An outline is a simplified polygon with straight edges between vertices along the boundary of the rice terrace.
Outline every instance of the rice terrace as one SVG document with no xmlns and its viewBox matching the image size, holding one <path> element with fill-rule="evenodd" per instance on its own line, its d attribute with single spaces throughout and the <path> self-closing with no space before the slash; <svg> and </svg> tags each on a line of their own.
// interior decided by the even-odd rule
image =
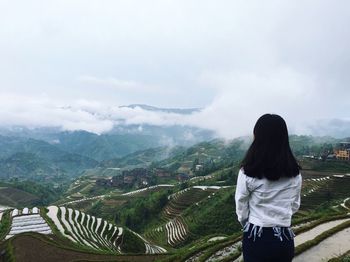
<svg viewBox="0 0 350 262">
<path fill-rule="evenodd" d="M 179 151 L 170 157 L 143 167 L 128 167 L 136 177 L 141 176 L 141 181 L 155 179 L 156 184 L 140 186 L 118 185 L 107 184 L 115 178 L 103 174 L 108 167 L 99 167 L 87 170 L 52 201 L 46 205 L 42 205 L 45 201 L 40 202 L 32 190 L 10 182 L 2 183 L 7 192 L 21 192 L 32 197 L 24 199 L 9 197 L 3 200 L 0 215 L 1 261 L 47 261 L 47 256 L 53 261 L 211 261 L 241 261 L 241 227 L 235 217 L 233 196 L 235 191 L 235 178 L 238 171 L 237 162 L 243 153 L 242 142 L 238 139 L 228 143 L 218 140 L 202 143 Z M 350 165 L 347 161 L 313 159 L 300 155 L 303 179 L 301 206 L 292 223 L 295 234 L 296 256 L 294 261 L 345 261 L 349 251 L 350 235 L 350 175 L 347 171 Z M 172 175 L 185 170 L 180 161 L 191 164 L 188 170 L 192 175 L 188 178 Z M 299 149 L 297 141 L 304 137 L 292 137 L 295 151 Z M 117 168 L 113 174 L 123 176 Z M 130 176 L 129 171 L 124 173 L 124 178 Z"/>
</svg>

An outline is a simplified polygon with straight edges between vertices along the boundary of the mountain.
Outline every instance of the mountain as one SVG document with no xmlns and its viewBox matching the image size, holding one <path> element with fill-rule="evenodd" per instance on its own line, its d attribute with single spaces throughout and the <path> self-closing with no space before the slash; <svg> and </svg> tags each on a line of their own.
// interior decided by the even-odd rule
<svg viewBox="0 0 350 262">
<path fill-rule="evenodd" d="M 59 148 L 68 152 L 79 154 L 100 161 L 107 159 L 122 157 L 133 152 L 153 147 L 159 146 L 159 141 L 156 136 L 140 134 L 108 134 L 98 135 L 83 131 L 76 131 L 74 132 L 63 132 L 56 134 L 55 139 L 57 143 L 55 145 Z"/>
<path fill-rule="evenodd" d="M 147 111 L 160 112 L 168 113 L 185 114 L 190 114 L 201 111 L 201 109 L 199 108 L 189 108 L 185 109 L 173 108 L 161 108 L 143 104 L 130 104 L 132 105 L 120 106 L 120 108 L 130 108 L 134 109 L 136 108 L 140 108 Z"/>
<path fill-rule="evenodd" d="M 152 148 L 135 152 L 131 154 L 125 156 L 121 158 L 117 158 L 101 161 L 99 167 L 110 168 L 116 167 L 123 168 L 146 167 L 154 162 L 164 160 L 182 153 L 186 149 L 183 147 L 177 146 L 175 147 L 162 147 Z"/>
<path fill-rule="evenodd" d="M 26 153 L 20 152 L 16 153 L 5 159 L 0 159 L 0 177 L 5 179 L 24 178 L 30 178 L 35 177 L 35 180 L 41 180 L 41 176 L 47 174 L 54 174 L 59 172 L 46 161 L 32 153 Z"/>
<path fill-rule="evenodd" d="M 115 158 L 120 158 L 134 152 L 151 148 L 169 146 L 190 146 L 200 142 L 210 140 L 214 137 L 214 133 L 210 131 L 186 126 L 172 126 L 138 125 L 131 125 L 119 124 L 113 128 L 110 132 L 99 135 L 90 132 L 82 131 L 61 131 L 57 129 L 47 128 L 28 129 L 24 127 L 10 128 L 0 130 L 0 146 L 2 143 L 5 147 L 10 146 L 8 151 L 13 152 L 14 146 L 18 146 L 18 142 L 27 143 L 29 139 L 36 141 L 41 141 L 51 145 L 63 151 L 84 156 L 99 161 Z M 8 156 L 6 152 L 6 148 L 3 148 L 1 154 Z"/>
<path fill-rule="evenodd" d="M 196 144 L 171 157 L 165 159 L 157 162 L 154 165 L 161 168 L 168 169 L 169 171 L 181 173 L 192 173 L 197 166 L 197 171 L 194 172 L 198 175 L 204 175 L 224 167 L 231 165 L 235 162 L 241 160 L 248 145 L 245 138 L 238 138 L 230 141 L 220 139 L 216 139 L 209 141 Z"/>
<path fill-rule="evenodd" d="M 0 136 L 0 178 L 4 178 L 8 179 L 17 177 L 17 178 L 37 180 L 46 180 L 50 177 L 54 182 L 56 177 L 65 174 L 69 176 L 75 176 L 83 170 L 97 166 L 98 162 L 95 160 L 78 154 L 67 152 L 59 148 L 55 145 L 50 144 L 44 141 L 29 138 L 19 137 L 8 137 Z"/>
</svg>

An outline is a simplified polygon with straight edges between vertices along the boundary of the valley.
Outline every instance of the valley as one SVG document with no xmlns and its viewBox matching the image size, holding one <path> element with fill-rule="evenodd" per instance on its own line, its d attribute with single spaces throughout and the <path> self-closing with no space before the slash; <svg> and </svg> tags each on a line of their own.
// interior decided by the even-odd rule
<svg viewBox="0 0 350 262">
<path fill-rule="evenodd" d="M 0 261 L 47 261 L 45 256 L 52 256 L 49 261 L 62 261 L 62 256 L 68 261 L 84 260 L 103 261 L 161 261 L 165 262 L 178 261 L 241 261 L 241 226 L 236 219 L 234 202 L 235 184 L 240 162 L 246 149 L 246 144 L 243 140 L 237 139 L 230 142 L 215 140 L 204 142 L 188 147 L 142 149 L 120 158 L 105 159 L 75 173 L 66 172 L 65 176 L 61 177 L 62 183 L 52 180 L 25 179 L 21 177 L 14 179 L 2 179 L 0 190 Z M 295 234 L 296 256 L 295 261 L 319 261 L 323 259 L 335 261 L 346 261 L 350 247 L 348 243 L 348 231 L 350 227 L 350 164 L 346 162 L 312 160 L 303 157 L 309 142 L 317 150 L 322 151 L 323 145 L 302 137 L 293 137 L 296 143 L 292 145 L 302 166 L 303 186 L 301 194 L 301 206 L 292 222 Z M 36 251 L 31 249 L 30 243 L 35 243 Z M 35 251 L 41 254 L 35 257 Z"/>
</svg>

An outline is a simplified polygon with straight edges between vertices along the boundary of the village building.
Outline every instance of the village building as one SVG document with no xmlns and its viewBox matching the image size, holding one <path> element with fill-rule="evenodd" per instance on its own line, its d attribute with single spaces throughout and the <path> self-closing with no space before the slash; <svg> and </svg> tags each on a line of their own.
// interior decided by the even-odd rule
<svg viewBox="0 0 350 262">
<path fill-rule="evenodd" d="M 151 174 L 150 170 L 143 168 L 134 168 L 136 169 L 129 170 L 125 170 L 120 174 L 112 177 L 106 178 L 96 178 L 95 183 L 95 184 L 99 186 L 110 187 L 116 187 L 131 186 L 136 183 L 141 186 L 147 186 L 149 183 L 149 179 L 151 178 Z"/>
<path fill-rule="evenodd" d="M 334 153 L 336 157 L 336 159 L 341 160 L 345 160 L 350 161 L 350 142 L 342 142 L 338 144 L 337 143 L 336 150 L 335 148 Z"/>
</svg>

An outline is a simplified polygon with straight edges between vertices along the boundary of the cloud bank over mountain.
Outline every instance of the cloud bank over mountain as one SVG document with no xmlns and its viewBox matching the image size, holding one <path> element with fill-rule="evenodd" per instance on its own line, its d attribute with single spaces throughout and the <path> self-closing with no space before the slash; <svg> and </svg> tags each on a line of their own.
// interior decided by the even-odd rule
<svg viewBox="0 0 350 262">
<path fill-rule="evenodd" d="M 70 104 L 65 104 L 61 101 L 52 99 L 48 97 L 8 96 L 2 95 L 0 101 L 2 109 L 0 113 L 0 127 L 23 126 L 31 128 L 50 127 L 60 128 L 63 131 L 72 131 L 83 130 L 99 134 L 106 133 L 117 127 L 121 127 L 135 125 L 139 126 L 138 131 L 142 133 L 142 125 L 165 126 L 187 126 L 210 130 L 215 132 L 217 136 L 230 139 L 239 136 L 250 135 L 255 121 L 258 116 L 255 110 L 244 104 L 243 97 L 241 97 L 242 101 L 237 100 L 236 110 L 231 111 L 233 107 L 229 104 L 232 100 L 223 96 L 210 106 L 200 110 L 191 110 L 185 113 L 179 113 L 180 109 L 161 109 L 143 106 L 118 106 L 106 105 L 96 101 L 80 100 Z M 350 121 L 347 119 L 324 119 L 317 121 L 305 123 L 298 121 L 292 119 L 287 119 L 291 133 L 321 135 L 330 135 L 340 137 L 350 136 Z M 296 108 L 294 117 L 300 119 L 305 119 L 301 117 L 297 117 L 297 114 L 303 114 L 302 109 Z M 269 104 L 263 109 L 269 111 Z M 284 105 L 281 102 L 280 107 Z"/>
</svg>

